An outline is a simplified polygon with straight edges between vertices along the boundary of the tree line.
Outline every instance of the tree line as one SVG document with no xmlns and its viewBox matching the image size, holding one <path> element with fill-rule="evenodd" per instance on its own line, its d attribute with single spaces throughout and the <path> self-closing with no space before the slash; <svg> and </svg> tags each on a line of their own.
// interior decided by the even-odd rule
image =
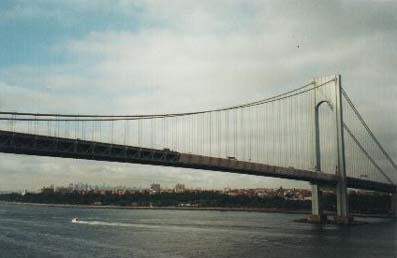
<svg viewBox="0 0 397 258">
<path fill-rule="evenodd" d="M 227 208 L 255 208 L 291 210 L 305 210 L 309 211 L 311 208 L 311 200 L 292 200 L 277 196 L 267 196 L 263 197 L 243 195 L 235 196 L 231 196 L 221 192 L 209 191 L 203 191 L 201 192 L 163 193 L 149 194 L 137 193 L 122 195 L 111 194 L 85 193 L 74 192 L 70 193 L 28 193 L 24 195 L 16 193 L 4 194 L 0 195 L 0 201 L 33 203 L 56 204 L 87 205 L 108 205 L 128 207 L 178 207 L 182 206 L 193 207 L 201 207 L 208 208 L 212 207 Z M 379 214 L 389 213 L 391 205 L 390 196 L 383 194 L 378 194 L 374 193 L 368 194 L 359 194 L 352 192 L 349 196 L 350 211 L 354 213 Z M 324 210 L 332 211 L 336 211 L 336 198 L 334 194 L 326 193 L 322 197 L 322 203 Z"/>
</svg>

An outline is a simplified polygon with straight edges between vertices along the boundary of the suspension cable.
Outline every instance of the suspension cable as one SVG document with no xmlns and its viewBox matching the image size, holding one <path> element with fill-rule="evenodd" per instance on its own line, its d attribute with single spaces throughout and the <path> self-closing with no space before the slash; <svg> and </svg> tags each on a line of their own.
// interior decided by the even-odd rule
<svg viewBox="0 0 397 258">
<path fill-rule="evenodd" d="M 388 176 L 386 174 L 375 161 L 365 149 L 354 135 L 353 133 L 345 123 L 343 123 L 343 127 L 360 149 L 370 161 L 378 170 L 391 184 L 393 184 L 393 180 Z"/>
<path fill-rule="evenodd" d="M 397 166 L 396 164 L 391 157 L 387 152 L 382 145 L 378 140 L 365 121 L 355 106 L 349 97 L 346 91 L 342 88 L 342 93 L 348 103 L 358 118 L 362 125 L 363 125 L 367 132 L 374 141 L 384 155 L 389 161 L 397 173 Z"/>
</svg>

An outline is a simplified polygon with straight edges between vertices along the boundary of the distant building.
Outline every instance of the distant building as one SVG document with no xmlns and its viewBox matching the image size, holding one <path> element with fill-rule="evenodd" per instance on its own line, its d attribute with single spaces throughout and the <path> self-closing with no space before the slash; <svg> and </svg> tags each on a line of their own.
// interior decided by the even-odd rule
<svg viewBox="0 0 397 258">
<path fill-rule="evenodd" d="M 41 189 L 41 193 L 46 194 L 53 194 L 54 192 L 54 187 L 52 186 L 48 187 L 44 187 Z"/>
<path fill-rule="evenodd" d="M 57 187 L 55 190 L 56 192 L 66 194 L 64 193 L 69 193 L 71 192 L 69 187 Z"/>
<path fill-rule="evenodd" d="M 161 188 L 160 185 L 161 184 L 157 184 L 153 183 L 154 184 L 151 184 L 150 188 L 152 191 L 156 193 L 160 193 Z"/>
<path fill-rule="evenodd" d="M 123 189 L 115 189 L 117 190 L 113 190 L 112 193 L 113 195 L 117 195 L 121 196 L 124 195 L 128 195 L 131 193 L 127 190 Z"/>
<path fill-rule="evenodd" d="M 184 192 L 185 190 L 185 185 L 183 184 L 178 184 L 180 183 L 176 184 L 175 188 L 175 192 L 178 192 L 176 193 L 180 192 Z"/>
</svg>

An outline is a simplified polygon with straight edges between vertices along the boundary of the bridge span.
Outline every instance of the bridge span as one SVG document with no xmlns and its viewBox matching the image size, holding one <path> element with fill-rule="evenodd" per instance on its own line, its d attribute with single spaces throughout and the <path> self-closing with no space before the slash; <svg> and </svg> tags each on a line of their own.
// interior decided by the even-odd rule
<svg viewBox="0 0 397 258">
<path fill-rule="evenodd" d="M 182 153 L 166 149 L 157 149 L 145 148 L 92 141 L 37 135 L 4 131 L 0 131 L 0 152 L 8 153 L 43 156 L 114 162 L 131 163 L 177 167 L 226 172 L 249 175 L 280 178 L 305 181 L 315 184 L 326 185 L 336 185 L 339 178 L 335 175 L 313 171 L 298 169 L 291 167 L 283 167 L 232 159 L 212 157 L 193 154 Z M 389 193 L 397 193 L 396 185 L 349 177 L 347 177 L 347 186 L 353 188 L 384 192 Z"/>
</svg>

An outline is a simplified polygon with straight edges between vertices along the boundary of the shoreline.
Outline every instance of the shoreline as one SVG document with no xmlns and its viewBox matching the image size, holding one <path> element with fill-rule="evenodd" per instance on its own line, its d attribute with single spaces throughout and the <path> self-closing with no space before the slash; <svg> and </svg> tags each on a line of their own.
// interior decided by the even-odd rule
<svg viewBox="0 0 397 258">
<path fill-rule="evenodd" d="M 13 202 L 0 201 L 0 204 L 23 205 L 42 207 L 47 207 L 70 208 L 95 209 L 103 209 L 126 210 L 184 210 L 207 211 L 235 212 L 250 212 L 273 213 L 296 214 L 310 214 L 310 210 L 292 210 L 272 208 L 244 208 L 222 207 L 173 207 L 175 206 L 167 207 L 151 207 L 139 206 L 135 207 L 131 206 L 102 205 L 92 205 L 70 204 L 61 204 L 39 203 Z"/>
<path fill-rule="evenodd" d="M 208 211 L 231 212 L 248 212 L 269 213 L 292 214 L 308 215 L 312 213 L 308 210 L 292 210 L 273 208 L 244 208 L 222 207 L 150 207 L 140 206 L 136 207 L 130 206 L 103 205 L 92 205 L 70 204 L 61 204 L 39 203 L 13 202 L 1 201 L 0 200 L 0 204 L 17 205 L 23 205 L 39 207 L 46 207 L 69 208 L 94 209 L 115 210 L 169 210 L 202 211 Z M 352 216 L 360 218 L 369 218 L 390 219 L 394 219 L 396 218 L 390 215 L 380 214 L 357 214 L 353 213 Z M 329 216 L 333 216 L 336 214 L 332 212 L 323 212 Z"/>
</svg>

